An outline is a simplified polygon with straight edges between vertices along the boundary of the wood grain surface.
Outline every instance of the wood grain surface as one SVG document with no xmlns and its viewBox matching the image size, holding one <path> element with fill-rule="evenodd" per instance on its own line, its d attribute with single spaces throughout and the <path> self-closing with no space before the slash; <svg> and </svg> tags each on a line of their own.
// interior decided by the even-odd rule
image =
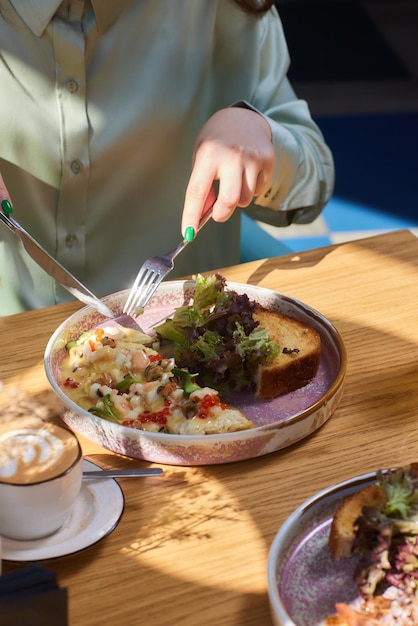
<svg viewBox="0 0 418 626">
<path fill-rule="evenodd" d="M 348 361 L 345 389 L 340 405 L 329 421 L 315 434 L 290 448 L 259 458 L 233 464 L 190 468 L 165 466 L 163 477 L 119 480 L 125 496 L 125 508 L 120 523 L 107 538 L 79 553 L 45 563 L 57 572 L 60 585 L 68 587 L 71 626 L 127 626 L 141 624 L 148 626 L 272 626 L 267 591 L 267 560 L 272 539 L 287 516 L 307 498 L 332 484 L 369 471 L 418 460 L 418 239 L 405 230 L 349 243 L 245 264 L 220 270 L 229 280 L 263 286 L 301 300 L 327 317 L 339 330 L 347 347 Z M 44 406 L 52 399 L 43 367 L 43 354 L 48 339 L 59 324 L 82 305 L 71 303 L 0 319 L 0 381 L 4 382 L 0 397 L 0 415 L 7 415 L 23 395 Z M 86 458 L 106 467 L 144 467 L 150 464 L 118 456 L 80 437 Z M 19 565 L 5 562 L 2 568 L 7 571 Z"/>
</svg>

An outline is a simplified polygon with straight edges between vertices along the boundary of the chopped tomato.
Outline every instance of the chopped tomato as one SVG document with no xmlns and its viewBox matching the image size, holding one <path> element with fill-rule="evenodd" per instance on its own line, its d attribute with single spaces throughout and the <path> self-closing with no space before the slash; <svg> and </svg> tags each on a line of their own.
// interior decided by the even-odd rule
<svg viewBox="0 0 418 626">
<path fill-rule="evenodd" d="M 80 385 L 81 384 L 73 379 L 74 378 L 68 377 L 64 382 L 64 386 L 69 387 L 74 389 L 79 387 Z"/>
<path fill-rule="evenodd" d="M 163 359 L 163 356 L 160 354 L 154 354 L 156 355 L 150 354 L 152 355 L 148 355 L 148 359 L 150 362 L 154 362 L 159 361 Z"/>
</svg>

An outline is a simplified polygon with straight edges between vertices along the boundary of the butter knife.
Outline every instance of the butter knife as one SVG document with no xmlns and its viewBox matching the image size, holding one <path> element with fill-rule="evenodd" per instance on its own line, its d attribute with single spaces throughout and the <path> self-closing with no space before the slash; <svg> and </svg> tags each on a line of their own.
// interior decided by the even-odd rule
<svg viewBox="0 0 418 626">
<path fill-rule="evenodd" d="M 13 210 L 8 200 L 1 202 L 0 220 L 16 235 L 20 238 L 27 252 L 35 261 L 42 268 L 68 291 L 79 300 L 88 305 L 94 308 L 107 317 L 114 318 L 115 314 L 98 298 L 91 292 L 66 269 L 47 252 L 17 221 L 12 218 L 10 214 Z"/>
</svg>

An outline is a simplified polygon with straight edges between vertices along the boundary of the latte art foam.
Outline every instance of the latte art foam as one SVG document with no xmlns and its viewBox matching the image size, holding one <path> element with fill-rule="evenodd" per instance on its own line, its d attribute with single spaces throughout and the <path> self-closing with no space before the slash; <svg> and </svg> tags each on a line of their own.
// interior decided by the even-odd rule
<svg viewBox="0 0 418 626">
<path fill-rule="evenodd" d="M 75 436 L 66 429 L 51 423 L 46 423 L 41 420 L 20 418 L 8 423 L 0 425 L 0 481 L 9 483 L 20 484 L 34 483 L 54 478 L 67 470 L 76 460 L 80 454 L 79 444 Z"/>
</svg>

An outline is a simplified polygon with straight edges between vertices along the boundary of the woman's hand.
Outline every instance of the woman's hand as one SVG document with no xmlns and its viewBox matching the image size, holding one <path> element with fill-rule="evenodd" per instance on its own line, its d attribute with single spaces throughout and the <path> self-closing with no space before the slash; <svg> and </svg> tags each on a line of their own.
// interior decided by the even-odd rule
<svg viewBox="0 0 418 626">
<path fill-rule="evenodd" d="M 217 112 L 208 120 L 201 130 L 196 141 L 192 171 L 186 193 L 181 230 L 185 233 L 187 227 L 192 227 L 196 234 L 201 216 L 213 205 L 213 219 L 218 222 L 226 221 L 232 214 L 236 207 L 244 207 L 249 205 L 254 196 L 258 195 L 267 187 L 273 171 L 274 163 L 274 154 L 271 138 L 271 128 L 262 115 L 248 109 L 231 107 Z M 215 196 L 214 181 L 219 181 L 218 197 Z"/>
</svg>

